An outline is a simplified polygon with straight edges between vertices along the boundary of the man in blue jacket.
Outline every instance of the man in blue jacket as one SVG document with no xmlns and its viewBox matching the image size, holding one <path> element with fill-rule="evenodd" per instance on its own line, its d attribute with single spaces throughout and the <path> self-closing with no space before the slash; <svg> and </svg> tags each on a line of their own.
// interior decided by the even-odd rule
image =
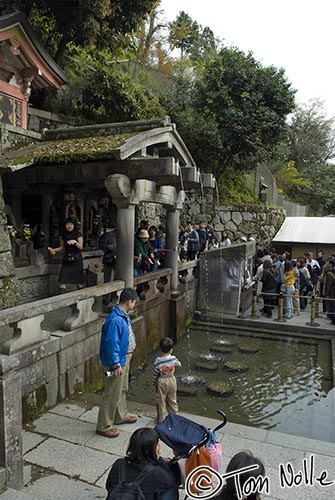
<svg viewBox="0 0 335 500">
<path fill-rule="evenodd" d="M 135 308 L 137 297 L 136 291 L 127 287 L 121 292 L 119 303 L 105 320 L 102 328 L 100 346 L 100 358 L 106 374 L 105 387 L 101 402 L 96 430 L 97 434 L 110 438 L 118 437 L 119 433 L 117 429 L 113 428 L 113 424 L 132 423 L 136 423 L 137 417 L 128 415 L 126 396 L 128 391 L 129 371 L 131 358 L 136 345 L 135 335 L 132 329 L 129 313 Z"/>
</svg>

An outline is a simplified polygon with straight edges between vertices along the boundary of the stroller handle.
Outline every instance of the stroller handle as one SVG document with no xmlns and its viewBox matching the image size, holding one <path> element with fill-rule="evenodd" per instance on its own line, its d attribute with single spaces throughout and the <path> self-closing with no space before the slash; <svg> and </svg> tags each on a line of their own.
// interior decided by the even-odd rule
<svg viewBox="0 0 335 500">
<path fill-rule="evenodd" d="M 225 426 L 227 422 L 227 418 L 225 414 L 222 410 L 217 410 L 217 413 L 221 416 L 223 421 L 216 427 L 215 426 L 214 432 L 218 431 L 220 429 Z"/>
</svg>

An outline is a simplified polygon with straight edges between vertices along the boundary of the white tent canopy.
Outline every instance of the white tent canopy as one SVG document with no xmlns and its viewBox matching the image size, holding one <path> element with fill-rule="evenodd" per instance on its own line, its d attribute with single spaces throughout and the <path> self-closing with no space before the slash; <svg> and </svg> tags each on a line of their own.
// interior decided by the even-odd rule
<svg viewBox="0 0 335 500">
<path fill-rule="evenodd" d="M 272 242 L 285 243 L 298 243 L 321 244 L 335 244 L 335 217 L 287 217 L 282 226 L 274 238 Z"/>
</svg>

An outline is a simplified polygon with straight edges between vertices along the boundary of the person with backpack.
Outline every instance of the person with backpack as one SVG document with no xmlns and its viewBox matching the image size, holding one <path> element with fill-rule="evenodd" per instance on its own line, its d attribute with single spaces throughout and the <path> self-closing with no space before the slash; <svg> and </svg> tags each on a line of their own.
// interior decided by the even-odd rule
<svg viewBox="0 0 335 500">
<path fill-rule="evenodd" d="M 312 286 L 310 280 L 310 274 L 306 264 L 306 259 L 303 255 L 297 259 L 297 267 L 299 271 L 299 286 L 300 308 L 301 310 L 305 310 L 307 303 L 307 299 L 306 297 L 310 290 Z"/>
<path fill-rule="evenodd" d="M 121 458 L 115 461 L 109 473 L 106 483 L 106 488 L 108 492 L 107 500 L 179 500 L 178 486 L 176 482 L 175 477 L 168 464 L 160 455 L 160 443 L 158 433 L 153 429 L 147 427 L 143 427 L 136 430 L 131 436 L 125 458 Z"/>
</svg>

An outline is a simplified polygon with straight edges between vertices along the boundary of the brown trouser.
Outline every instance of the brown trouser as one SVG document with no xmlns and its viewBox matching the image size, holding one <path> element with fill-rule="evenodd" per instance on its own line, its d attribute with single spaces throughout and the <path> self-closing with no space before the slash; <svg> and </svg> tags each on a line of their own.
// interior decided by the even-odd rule
<svg viewBox="0 0 335 500">
<path fill-rule="evenodd" d="M 126 363 L 122 370 L 122 374 L 120 376 L 110 377 L 106 377 L 105 382 L 105 386 L 101 401 L 96 429 L 99 431 L 104 431 L 109 428 L 111 428 L 114 423 L 119 424 L 126 420 L 128 416 L 128 413 L 126 397 L 129 386 L 129 370 L 132 353 L 126 354 Z"/>
<path fill-rule="evenodd" d="M 177 384 L 175 376 L 171 376 L 164 378 L 158 378 L 156 388 L 157 417 L 158 423 L 164 420 L 168 413 L 178 413 L 177 392 Z"/>
</svg>

